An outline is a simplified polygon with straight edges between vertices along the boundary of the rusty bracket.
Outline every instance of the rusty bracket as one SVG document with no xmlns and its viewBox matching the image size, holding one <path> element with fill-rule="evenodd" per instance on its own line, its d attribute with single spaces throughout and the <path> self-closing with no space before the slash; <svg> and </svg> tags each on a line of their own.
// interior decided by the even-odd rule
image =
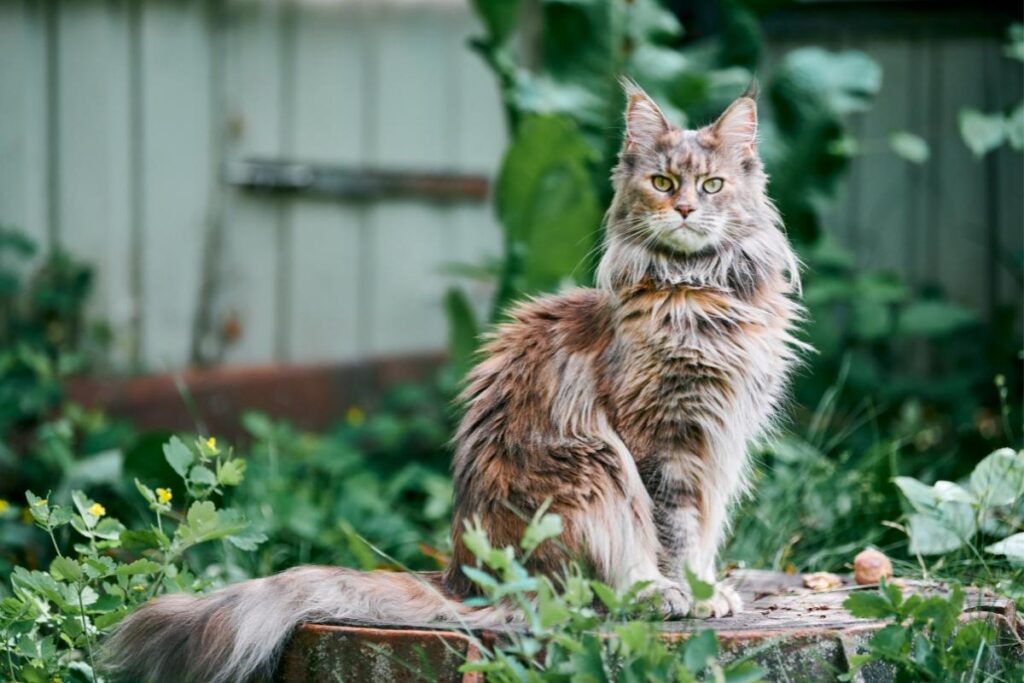
<svg viewBox="0 0 1024 683">
<path fill-rule="evenodd" d="M 223 176 L 226 183 L 253 192 L 279 194 L 299 194 L 351 201 L 370 201 L 384 199 L 406 199 L 411 198 L 442 202 L 482 202 L 488 197 L 489 181 L 485 176 L 441 171 L 413 172 L 374 169 L 273 159 L 250 159 L 229 162 L 224 165 Z"/>
</svg>

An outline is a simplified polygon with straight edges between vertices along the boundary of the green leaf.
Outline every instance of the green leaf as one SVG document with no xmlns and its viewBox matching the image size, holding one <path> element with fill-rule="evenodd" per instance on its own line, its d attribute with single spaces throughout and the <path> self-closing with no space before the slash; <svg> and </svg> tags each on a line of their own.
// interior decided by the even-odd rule
<svg viewBox="0 0 1024 683">
<path fill-rule="evenodd" d="M 472 581 L 486 590 L 494 590 L 498 588 L 498 582 L 491 574 L 476 568 L 469 566 L 462 566 L 463 573 Z"/>
<path fill-rule="evenodd" d="M 1024 103 L 1021 103 L 1007 116 L 1005 126 L 1007 141 L 1012 149 L 1019 151 L 1024 150 Z"/>
<path fill-rule="evenodd" d="M 934 513 L 915 513 L 908 516 L 908 527 L 910 538 L 909 551 L 914 554 L 929 555 L 944 554 L 958 549 L 976 534 L 976 518 L 970 506 L 962 503 L 942 503 Z"/>
<path fill-rule="evenodd" d="M 889 624 L 881 629 L 873 635 L 870 641 L 870 646 L 873 653 L 878 653 L 888 658 L 893 659 L 901 657 L 908 645 L 908 629 L 898 624 Z"/>
<path fill-rule="evenodd" d="M 928 143 L 921 137 L 906 131 L 899 131 L 891 134 L 889 138 L 889 144 L 894 153 L 906 160 L 916 164 L 921 164 L 927 161 L 930 156 L 930 149 Z"/>
<path fill-rule="evenodd" d="M 1002 448 L 990 454 L 976 466 L 970 477 L 970 487 L 977 499 L 985 506 L 999 506 L 1011 504 L 1024 496 L 1024 455 L 1009 448 Z"/>
<path fill-rule="evenodd" d="M 976 323 L 978 319 L 976 313 L 969 309 L 949 302 L 931 300 L 912 302 L 901 311 L 898 320 L 898 330 L 903 335 L 926 336 L 934 336 L 947 335 L 960 330 Z"/>
<path fill-rule="evenodd" d="M 115 572 L 117 576 L 129 576 L 155 574 L 160 571 L 162 565 L 151 560 L 142 558 L 126 565 L 118 566 Z"/>
<path fill-rule="evenodd" d="M 560 516 L 556 514 L 544 514 L 538 518 L 532 521 L 525 529 L 520 545 L 522 549 L 529 553 L 536 549 L 540 544 L 546 540 L 558 537 L 563 532 L 562 522 Z"/>
<path fill-rule="evenodd" d="M 884 619 L 896 615 L 895 611 L 888 599 L 879 592 L 875 591 L 859 591 L 851 593 L 842 606 L 854 616 L 863 619 Z"/>
<path fill-rule="evenodd" d="M 212 470 L 203 465 L 194 465 L 189 472 L 189 480 L 193 483 L 201 486 L 214 487 L 217 485 L 217 477 Z"/>
<path fill-rule="evenodd" d="M 686 579 L 695 600 L 701 601 L 710 600 L 714 594 L 714 584 L 703 581 L 697 577 L 695 573 L 687 566 L 685 572 Z"/>
<path fill-rule="evenodd" d="M 81 567 L 75 560 L 65 557 L 56 557 L 50 565 L 50 572 L 56 579 L 73 583 L 80 581 L 83 577 L 83 572 Z"/>
<path fill-rule="evenodd" d="M 990 553 L 1002 555 L 1015 560 L 1024 560 L 1024 532 L 1020 532 L 1012 535 L 994 544 L 988 546 L 984 549 Z"/>
<path fill-rule="evenodd" d="M 449 359 L 457 378 L 462 379 L 472 366 L 477 349 L 479 332 L 474 312 L 466 295 L 460 288 L 450 288 L 446 293 L 444 302 L 448 323 L 448 351 Z"/>
<path fill-rule="evenodd" d="M 518 23 L 520 7 L 520 0 L 472 0 L 473 8 L 485 27 L 489 37 L 496 45 L 502 45 L 508 40 Z"/>
<path fill-rule="evenodd" d="M 241 550 L 250 552 L 256 550 L 258 546 L 267 540 L 267 535 L 259 531 L 250 528 L 242 532 L 227 536 L 227 540 L 233 545 Z"/>
<path fill-rule="evenodd" d="M 172 436 L 168 443 L 163 446 L 163 451 L 165 458 L 174 471 L 184 480 L 188 478 L 188 474 L 189 468 L 195 460 L 195 456 L 193 453 L 181 439 L 176 436 Z"/>
<path fill-rule="evenodd" d="M 239 458 L 235 458 L 217 465 L 216 483 L 225 486 L 238 486 L 242 482 L 247 462 Z"/>
<path fill-rule="evenodd" d="M 1003 143 L 1006 137 L 1007 130 L 1004 118 L 1000 113 L 985 114 L 976 110 L 964 108 L 960 110 L 958 119 L 961 136 L 966 144 L 976 156 L 980 158 Z"/>
<path fill-rule="evenodd" d="M 699 632 L 687 639 L 683 649 L 685 666 L 692 672 L 698 673 L 704 670 L 710 660 L 714 660 L 718 653 L 718 640 L 714 631 L 707 629 Z"/>
<path fill-rule="evenodd" d="M 525 120 L 504 158 L 496 190 L 497 210 L 509 241 L 510 257 L 502 278 L 499 306 L 520 295 L 556 288 L 568 275 L 582 279 L 587 273 L 586 258 L 596 244 L 601 220 L 601 210 L 592 185 L 589 166 L 595 161 L 595 155 L 570 119 L 559 116 L 531 116 Z"/>
</svg>

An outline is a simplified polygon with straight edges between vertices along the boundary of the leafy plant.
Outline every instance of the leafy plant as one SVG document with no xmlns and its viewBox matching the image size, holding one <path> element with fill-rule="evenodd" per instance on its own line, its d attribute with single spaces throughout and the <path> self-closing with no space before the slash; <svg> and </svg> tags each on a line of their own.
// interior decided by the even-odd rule
<svg viewBox="0 0 1024 683">
<path fill-rule="evenodd" d="M 985 546 L 986 552 L 1005 557 L 1019 566 L 1024 565 L 1024 453 L 1004 448 L 992 453 L 976 466 L 964 484 L 941 480 L 930 486 L 908 476 L 896 477 L 895 482 L 913 510 L 907 517 L 911 553 L 922 555 L 942 555 L 964 549 L 977 553 L 975 546 L 979 535 L 992 539 L 1002 539 Z"/>
<path fill-rule="evenodd" d="M 972 108 L 960 109 L 958 122 L 962 139 L 975 155 L 980 158 L 1006 143 L 1016 151 L 1024 151 L 1024 101 L 1020 101 L 1009 113 L 996 112 L 984 113 Z M 1024 24 L 1012 24 L 1008 31 L 1008 42 L 1003 53 L 1009 58 L 1024 62 Z"/>
<path fill-rule="evenodd" d="M 16 567 L 11 575 L 11 596 L 0 600 L 0 648 L 3 652 L 3 665 L 10 679 L 31 683 L 61 680 L 89 682 L 99 680 L 95 663 L 97 642 L 133 609 L 154 596 L 167 592 L 203 590 L 210 584 L 190 569 L 186 555 L 195 547 L 222 538 L 241 550 L 252 551 L 266 538 L 252 529 L 236 509 L 218 507 L 211 497 L 241 483 L 246 462 L 233 456 L 231 450 L 218 447 L 214 439 L 196 440 L 191 447 L 175 436 L 163 447 L 166 460 L 182 480 L 185 506 L 176 507 L 172 488 L 159 487 L 154 490 L 136 481 L 137 488 L 154 522 L 129 529 L 108 513 L 106 507 L 79 490 L 71 493 L 72 507 L 56 504 L 27 491 L 25 510 L 50 539 L 56 554 L 47 572 Z M 62 543 L 57 539 L 73 535 L 77 542 Z"/>
<path fill-rule="evenodd" d="M 463 540 L 479 562 L 477 567 L 466 566 L 462 568 L 483 594 L 472 603 L 513 610 L 520 614 L 526 628 L 510 630 L 494 647 L 481 647 L 482 659 L 463 664 L 461 671 L 485 674 L 489 682 L 586 680 L 601 683 L 617 681 L 719 681 L 737 683 L 760 680 L 764 672 L 744 659 L 725 664 L 720 660 L 718 638 L 712 630 L 697 631 L 680 648 L 664 643 L 651 597 L 645 597 L 647 585 L 641 582 L 620 593 L 603 583 L 586 578 L 578 567 L 569 567 L 560 580 L 530 575 L 523 565 L 539 545 L 556 541 L 562 530 L 561 519 L 541 506 L 528 525 L 518 548 L 493 548 L 479 524 L 468 524 Z M 712 586 L 694 580 L 693 595 L 711 597 Z"/>
<path fill-rule="evenodd" d="M 857 680 L 858 673 L 868 664 L 881 662 L 892 666 L 896 682 L 985 680 L 990 681 L 1019 680 L 1024 671 L 1019 655 L 1007 645 L 1000 647 L 999 634 L 993 620 L 979 616 L 961 623 L 965 605 L 965 593 L 959 585 L 953 585 L 948 597 L 941 595 L 926 596 L 915 594 L 905 598 L 898 586 L 883 582 L 879 590 L 854 592 L 843 604 L 856 617 L 893 621 L 872 635 L 867 644 L 867 654 L 850 657 L 851 671 L 845 675 L 845 680 Z"/>
</svg>

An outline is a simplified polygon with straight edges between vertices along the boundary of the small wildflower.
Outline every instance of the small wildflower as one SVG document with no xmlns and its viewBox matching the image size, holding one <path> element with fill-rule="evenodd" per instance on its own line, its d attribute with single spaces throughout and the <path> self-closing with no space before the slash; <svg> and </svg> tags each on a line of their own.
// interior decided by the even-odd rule
<svg viewBox="0 0 1024 683">
<path fill-rule="evenodd" d="M 364 411 L 358 406 L 351 406 L 346 413 L 346 421 L 353 426 L 358 426 L 364 423 L 366 416 Z"/>
<path fill-rule="evenodd" d="M 95 503 L 88 508 L 88 512 L 97 517 L 101 517 L 106 514 L 106 510 L 104 506 L 99 503 Z"/>
<path fill-rule="evenodd" d="M 206 445 L 212 450 L 217 451 L 217 443 L 215 437 L 211 436 L 206 441 Z"/>
<path fill-rule="evenodd" d="M 160 504 L 167 504 L 173 499 L 173 494 L 171 490 L 166 488 L 156 488 L 157 499 Z"/>
<path fill-rule="evenodd" d="M 132 591 L 140 592 L 145 590 L 145 586 L 141 584 L 136 584 L 131 586 Z"/>
<path fill-rule="evenodd" d="M 34 505 L 37 506 L 45 506 L 48 502 L 48 500 L 44 498 L 45 499 L 40 499 L 35 502 Z"/>
<path fill-rule="evenodd" d="M 0 499 L 0 514 L 5 513 L 10 507 L 10 503 L 4 499 Z"/>
</svg>

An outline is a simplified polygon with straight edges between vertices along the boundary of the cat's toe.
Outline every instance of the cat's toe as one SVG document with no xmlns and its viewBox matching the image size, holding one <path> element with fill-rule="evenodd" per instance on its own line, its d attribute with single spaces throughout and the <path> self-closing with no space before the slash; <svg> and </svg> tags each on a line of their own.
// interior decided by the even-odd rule
<svg viewBox="0 0 1024 683">
<path fill-rule="evenodd" d="M 697 603 L 693 610 L 694 616 L 701 618 L 719 618 L 737 614 L 742 611 L 742 600 L 736 591 L 730 586 L 716 582 L 713 596 L 708 600 Z"/>
<path fill-rule="evenodd" d="M 659 609 L 663 618 L 667 620 L 682 619 L 690 616 L 693 608 L 693 600 L 682 587 L 670 582 L 651 586 L 647 591 L 647 595 L 656 595 L 660 603 Z"/>
</svg>

